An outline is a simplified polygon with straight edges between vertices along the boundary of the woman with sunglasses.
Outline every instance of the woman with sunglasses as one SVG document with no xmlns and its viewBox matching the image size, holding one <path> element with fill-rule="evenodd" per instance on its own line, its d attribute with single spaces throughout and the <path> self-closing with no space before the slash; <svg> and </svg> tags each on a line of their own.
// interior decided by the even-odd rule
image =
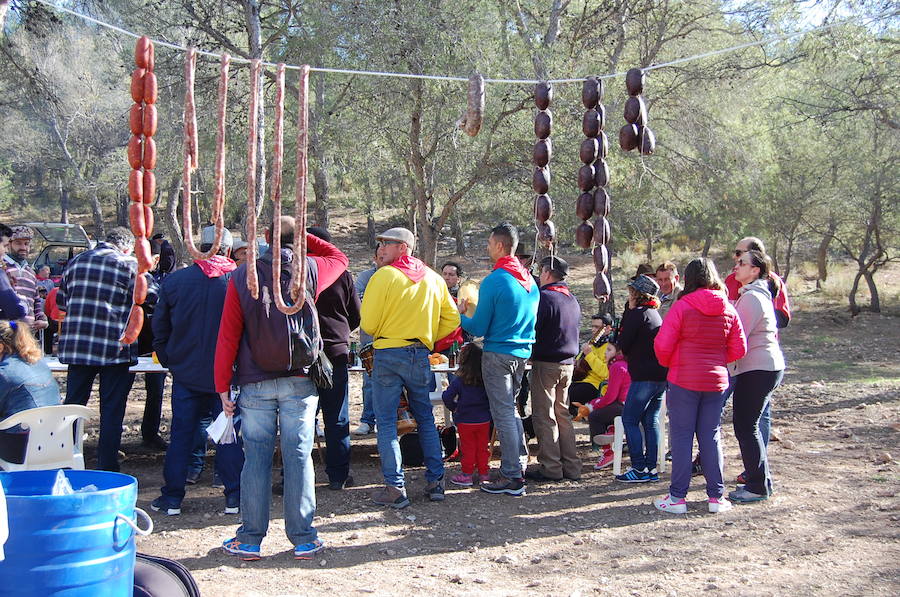
<svg viewBox="0 0 900 597">
<path fill-rule="evenodd" d="M 778 286 L 770 278 L 770 266 L 767 256 L 756 250 L 748 250 L 740 256 L 735 273 L 736 280 L 742 284 L 735 306 L 745 332 L 748 348 L 745 356 L 729 365 L 729 372 L 734 380 L 733 426 L 740 448 L 745 471 L 744 476 L 745 484 L 728 494 L 731 501 L 745 503 L 767 500 L 772 485 L 766 449 L 760 429 L 760 418 L 769 403 L 773 391 L 781 382 L 785 366 L 784 358 L 778 342 L 777 327 L 773 298 L 778 292 Z"/>
</svg>

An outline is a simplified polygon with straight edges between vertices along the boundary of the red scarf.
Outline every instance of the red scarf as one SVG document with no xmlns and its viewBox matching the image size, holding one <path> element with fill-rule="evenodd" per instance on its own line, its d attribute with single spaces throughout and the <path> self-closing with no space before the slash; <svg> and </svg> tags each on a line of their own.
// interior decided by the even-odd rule
<svg viewBox="0 0 900 597">
<path fill-rule="evenodd" d="M 426 277 L 427 268 L 422 261 L 417 258 L 407 255 L 403 255 L 390 264 L 401 272 L 413 283 L 417 283 Z"/>
<path fill-rule="evenodd" d="M 572 296 L 570 291 L 566 284 L 551 284 L 544 287 L 543 290 L 555 291 L 570 297 Z"/>
<path fill-rule="evenodd" d="M 515 256 L 503 256 L 494 265 L 494 270 L 503 269 L 514 277 L 523 287 L 526 291 L 530 292 L 533 281 L 531 274 L 519 261 Z"/>
<path fill-rule="evenodd" d="M 237 265 L 230 259 L 221 255 L 214 255 L 208 259 L 202 260 L 195 260 L 194 262 L 208 278 L 213 278 L 220 277 L 236 269 Z"/>
</svg>

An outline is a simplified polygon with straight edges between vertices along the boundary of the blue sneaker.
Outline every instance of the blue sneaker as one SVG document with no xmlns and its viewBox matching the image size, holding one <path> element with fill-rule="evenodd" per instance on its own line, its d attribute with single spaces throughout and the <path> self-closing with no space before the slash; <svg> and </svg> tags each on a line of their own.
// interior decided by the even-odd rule
<svg viewBox="0 0 900 597">
<path fill-rule="evenodd" d="M 617 481 L 629 483 L 642 483 L 651 481 L 651 474 L 645 470 L 640 471 L 633 468 L 624 473 L 615 477 Z M 655 479 L 658 481 L 658 474 Z"/>
<path fill-rule="evenodd" d="M 307 560 L 312 559 L 312 555 L 324 549 L 325 547 L 324 543 L 320 540 L 316 539 L 314 541 L 302 544 L 298 544 L 294 549 L 294 558 L 300 560 Z"/>
<path fill-rule="evenodd" d="M 658 469 L 654 468 L 649 470 L 648 474 L 649 476 L 648 481 L 653 482 L 658 482 L 659 480 L 659 476 Z"/>
<path fill-rule="evenodd" d="M 232 538 L 223 542 L 223 548 L 227 553 L 238 556 L 245 561 L 255 561 L 261 559 L 260 552 L 260 546 L 249 544 L 239 542 L 236 538 Z"/>
</svg>

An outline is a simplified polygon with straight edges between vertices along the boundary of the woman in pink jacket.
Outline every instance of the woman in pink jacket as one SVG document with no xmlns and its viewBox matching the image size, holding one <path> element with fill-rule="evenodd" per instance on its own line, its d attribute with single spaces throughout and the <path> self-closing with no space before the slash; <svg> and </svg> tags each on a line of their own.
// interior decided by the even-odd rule
<svg viewBox="0 0 900 597">
<path fill-rule="evenodd" d="M 655 340 L 654 347 L 659 363 L 668 368 L 668 392 L 667 396 L 672 454 L 672 471 L 669 495 L 654 501 L 655 507 L 663 512 L 686 513 L 687 505 L 685 500 L 691 479 L 691 455 L 694 434 L 698 441 L 708 497 L 709 512 L 723 512 L 733 507 L 724 497 L 723 458 L 720 442 L 721 418 L 728 379 L 726 364 L 743 357 L 746 352 L 746 341 L 739 317 L 723 291 L 723 285 L 711 260 L 700 258 L 690 262 L 685 270 L 684 289 L 669 312 Z"/>
</svg>

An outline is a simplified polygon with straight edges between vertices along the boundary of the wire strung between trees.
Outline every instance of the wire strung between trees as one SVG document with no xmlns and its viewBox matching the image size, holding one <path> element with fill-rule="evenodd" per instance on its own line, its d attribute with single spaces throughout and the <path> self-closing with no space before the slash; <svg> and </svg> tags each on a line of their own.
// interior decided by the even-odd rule
<svg viewBox="0 0 900 597">
<path fill-rule="evenodd" d="M 852 17 L 842 21 L 817 26 L 807 30 L 767 37 L 762 39 L 672 60 L 667 62 L 646 66 L 642 70 L 649 71 L 749 48 L 786 40 L 805 35 L 825 31 L 851 23 L 866 21 L 861 17 Z M 468 82 L 470 77 L 448 76 L 332 68 L 328 67 L 307 67 L 300 65 L 285 65 L 285 69 L 299 71 L 306 67 L 312 72 L 415 79 Z M 64 7 L 55 4 L 49 0 L 34 0 L 39 3 L 74 16 L 97 25 L 139 39 L 142 35 Z M 543 81 L 533 79 L 485 78 L 484 83 L 501 84 L 536 84 Z M 154 44 L 180 51 L 187 52 L 189 48 L 161 40 L 151 38 Z M 553 84 L 580 83 L 584 81 L 585 77 L 577 78 L 551 79 L 545 82 Z M 611 79 L 625 76 L 625 71 L 594 76 L 599 79 Z M 223 54 L 196 49 L 196 54 L 220 59 Z M 889 13 L 879 15 L 867 20 L 871 23 L 890 17 Z M 231 62 L 251 63 L 251 59 L 231 56 Z M 260 61 L 260 65 L 278 68 L 278 63 Z"/>
</svg>

